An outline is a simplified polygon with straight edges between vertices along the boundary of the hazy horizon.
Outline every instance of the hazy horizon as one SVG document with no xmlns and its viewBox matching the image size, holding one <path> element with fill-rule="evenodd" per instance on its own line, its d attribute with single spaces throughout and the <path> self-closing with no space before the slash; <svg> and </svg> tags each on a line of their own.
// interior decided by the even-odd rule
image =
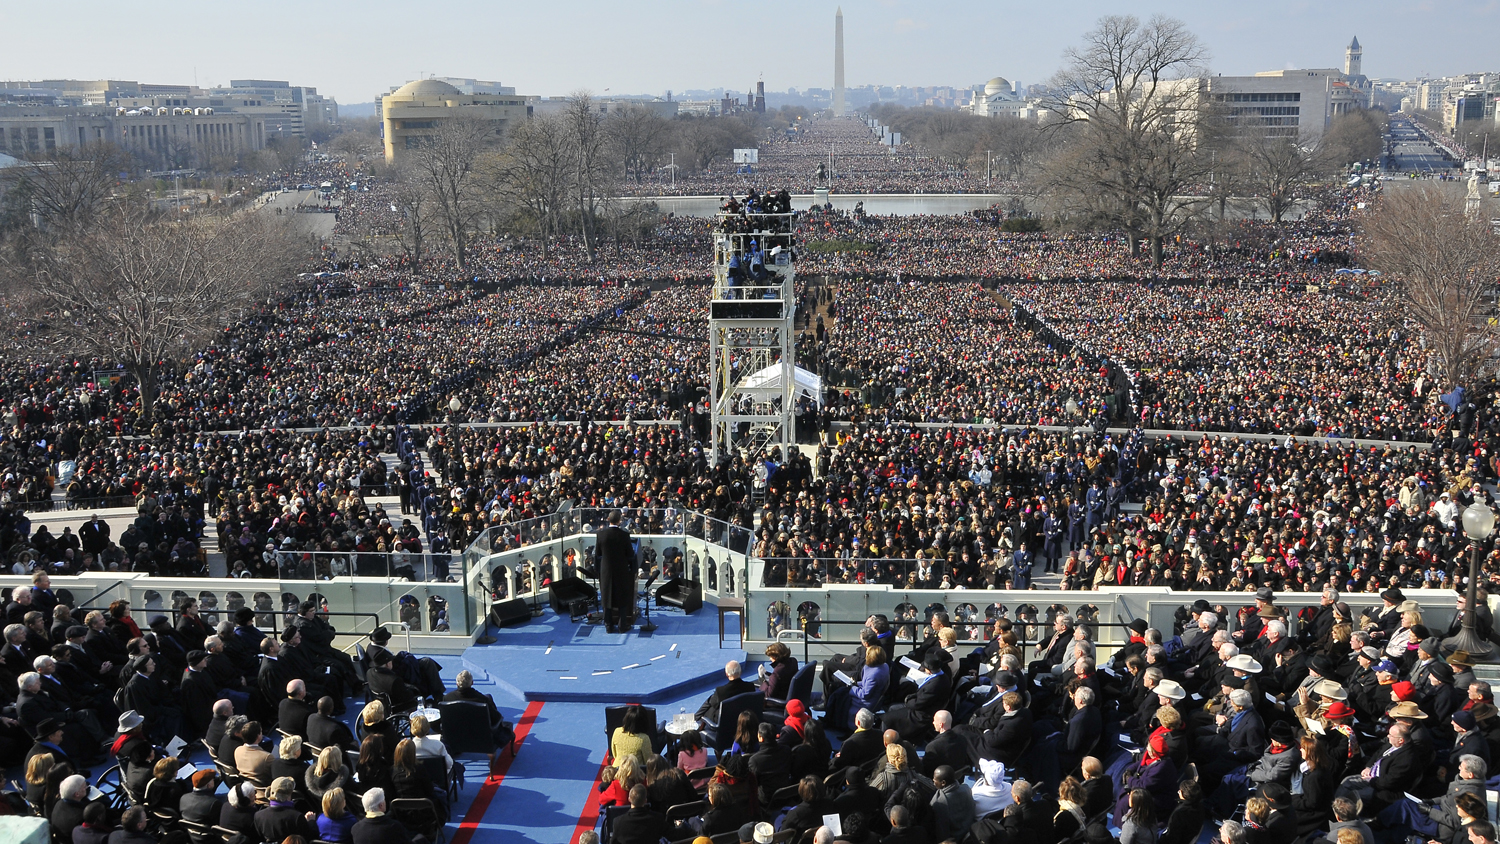
<svg viewBox="0 0 1500 844">
<path fill-rule="evenodd" d="M 505 7 L 461 1 L 424 9 L 377 0 L 349 15 L 350 7 L 267 0 L 252 15 L 174 0 L 149 4 L 85 1 L 64 7 L 21 5 L 8 14 L 9 31 L 22 34 L 0 58 L 0 79 L 119 79 L 166 84 L 220 85 L 232 79 L 276 79 L 313 87 L 343 103 L 362 103 L 407 80 L 433 75 L 497 80 L 525 95 L 562 96 L 578 90 L 607 94 L 650 94 L 722 87 L 743 91 L 763 77 L 769 90 L 831 88 L 835 0 L 800 3 L 767 0 L 750 8 L 717 0 L 665 0 L 639 8 L 597 1 Z M 1303 0 L 1274 0 L 1249 8 L 1171 0 L 1153 5 L 1083 1 L 1059 17 L 1046 7 L 1005 9 L 969 0 L 879 0 L 867 3 L 843 1 L 848 85 L 967 86 L 998 75 L 1027 85 L 1043 81 L 1061 66 L 1064 48 L 1077 44 L 1102 14 L 1165 14 L 1182 19 L 1209 49 L 1211 71 L 1233 76 L 1284 68 L 1340 67 L 1351 36 L 1358 36 L 1364 51 L 1363 73 L 1371 77 L 1408 78 L 1500 69 L 1490 34 L 1500 30 L 1500 0 L 1460 0 L 1440 6 L 1429 2 L 1314 3 Z M 77 21 L 128 20 L 133 10 L 149 16 L 152 25 L 133 32 L 129 24 L 77 27 Z"/>
</svg>

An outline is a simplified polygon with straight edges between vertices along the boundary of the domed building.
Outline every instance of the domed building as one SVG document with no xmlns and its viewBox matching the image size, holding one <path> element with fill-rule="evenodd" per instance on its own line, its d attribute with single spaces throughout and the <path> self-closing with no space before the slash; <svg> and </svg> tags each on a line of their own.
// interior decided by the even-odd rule
<svg viewBox="0 0 1500 844">
<path fill-rule="evenodd" d="M 476 117 L 492 124 L 496 135 L 503 133 L 508 121 L 524 119 L 530 114 L 526 97 L 509 94 L 465 93 L 453 85 L 439 79 L 420 79 L 405 84 L 380 97 L 377 104 L 383 127 L 386 161 L 398 161 L 407 151 L 424 145 L 445 123 L 459 116 Z"/>
<path fill-rule="evenodd" d="M 970 102 L 964 109 L 977 116 L 995 117 L 1000 116 L 1020 116 L 1026 105 L 1024 98 L 1017 94 L 1014 86 L 1009 80 L 998 76 L 986 82 L 982 90 L 975 88 Z"/>
</svg>

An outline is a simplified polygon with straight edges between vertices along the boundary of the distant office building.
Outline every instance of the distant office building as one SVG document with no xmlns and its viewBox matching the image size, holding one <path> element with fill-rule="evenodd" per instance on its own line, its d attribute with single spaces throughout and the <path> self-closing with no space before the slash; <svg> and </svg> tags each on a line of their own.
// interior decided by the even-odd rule
<svg viewBox="0 0 1500 844">
<path fill-rule="evenodd" d="M 469 78 L 447 77 L 430 77 L 434 79 L 449 84 L 465 95 L 488 95 L 515 96 L 515 87 L 502 85 L 497 81 L 486 81 Z"/>
<path fill-rule="evenodd" d="M 1250 76 L 1216 76 L 1184 80 L 1174 84 L 1194 89 L 1209 103 L 1219 108 L 1231 124 L 1244 129 L 1258 129 L 1267 137 L 1293 137 L 1303 142 L 1313 142 L 1320 138 L 1335 114 L 1360 106 L 1362 95 L 1345 83 L 1343 74 L 1335 69 L 1270 70 Z"/>
<path fill-rule="evenodd" d="M 510 121 L 523 120 L 531 113 L 526 98 L 508 95 L 464 94 L 451 84 L 433 79 L 424 79 L 408 83 L 378 98 L 377 112 L 381 120 L 386 159 L 391 163 L 403 157 L 409 150 L 422 146 L 444 122 L 464 117 L 476 118 L 492 125 L 495 134 L 502 134 Z"/>
<path fill-rule="evenodd" d="M 258 114 L 265 118 L 268 133 L 272 135 L 289 135 L 303 138 L 309 129 L 325 128 L 338 122 L 338 107 L 335 100 L 318 94 L 316 88 L 292 85 L 285 81 L 259 80 L 232 80 L 228 86 L 211 88 L 207 91 L 211 106 L 214 98 L 242 103 L 232 106 L 237 112 Z"/>
<path fill-rule="evenodd" d="M 0 148 L 14 155 L 43 154 L 64 147 L 110 141 L 136 154 L 150 166 L 166 170 L 204 166 L 211 157 L 232 156 L 263 149 L 266 141 L 265 122 L 260 116 L 212 109 L 164 106 L 85 108 L 62 106 L 0 106 Z"/>
<path fill-rule="evenodd" d="M 678 101 L 670 101 L 658 98 L 621 98 L 592 99 L 592 107 L 601 115 L 614 115 L 633 108 L 643 108 L 669 119 L 681 112 L 692 113 L 687 111 L 688 102 Z M 570 98 L 564 97 L 547 98 L 531 100 L 531 113 L 540 115 L 565 112 L 570 105 Z M 718 113 L 716 108 L 713 113 Z"/>
</svg>

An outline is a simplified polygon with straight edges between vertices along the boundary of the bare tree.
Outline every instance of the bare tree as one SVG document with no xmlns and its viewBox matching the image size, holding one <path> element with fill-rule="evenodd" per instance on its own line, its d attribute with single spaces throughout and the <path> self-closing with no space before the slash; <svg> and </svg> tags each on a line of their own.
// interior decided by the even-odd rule
<svg viewBox="0 0 1500 844">
<path fill-rule="evenodd" d="M 476 177 L 476 166 L 481 154 L 495 139 L 493 124 L 476 118 L 460 117 L 440 122 L 431 135 L 410 152 L 410 165 L 434 208 L 434 224 L 448 242 L 457 265 L 466 268 L 468 259 L 467 246 L 477 220 L 482 212 L 479 181 Z"/>
<path fill-rule="evenodd" d="M 1247 127 L 1236 146 L 1239 151 L 1241 183 L 1264 209 L 1274 223 L 1281 223 L 1286 212 L 1295 206 L 1303 191 L 1314 179 L 1325 171 L 1327 158 L 1316 147 L 1300 143 L 1295 136 L 1269 136 L 1257 127 Z"/>
<path fill-rule="evenodd" d="M 129 156 L 118 147 L 109 143 L 93 143 L 82 146 L 61 146 L 42 155 L 31 158 L 19 166 L 18 192 L 29 204 L 31 212 L 44 229 L 70 230 L 88 225 L 109 206 L 121 172 L 129 167 Z"/>
<path fill-rule="evenodd" d="M 264 302 L 270 290 L 287 278 L 306 247 L 290 231 L 287 222 L 266 214 L 243 213 L 228 217 L 199 216 L 171 222 L 134 209 L 122 209 L 55 238 L 26 270 L 34 303 L 52 314 L 58 325 L 64 354 L 95 355 L 120 363 L 139 380 L 142 420 L 150 420 L 160 378 L 253 306 Z"/>
<path fill-rule="evenodd" d="M 592 263 L 596 257 L 597 236 L 594 229 L 602 201 L 610 194 L 607 188 L 610 173 L 604 154 L 605 136 L 600 126 L 601 120 L 588 93 L 580 91 L 569 98 L 566 115 L 573 160 L 573 195 L 576 201 L 574 208 L 588 261 Z"/>
<path fill-rule="evenodd" d="M 645 173 L 651 172 L 661 155 L 661 144 L 670 135 L 670 123 L 651 109 L 641 106 L 630 106 L 604 122 L 604 130 L 609 151 L 626 176 L 640 184 Z"/>
<path fill-rule="evenodd" d="M 1500 241 L 1487 222 L 1467 218 L 1462 193 L 1444 191 L 1440 186 L 1423 184 L 1388 190 L 1380 197 L 1375 210 L 1363 223 L 1360 246 L 1369 264 L 1397 282 L 1410 317 L 1419 325 L 1435 355 L 1448 386 L 1472 384 L 1497 347 L 1497 331 L 1486 319 L 1500 274 Z"/>
<path fill-rule="evenodd" d="M 1198 136 L 1203 127 L 1205 49 L 1180 21 L 1158 15 L 1144 25 L 1134 16 L 1106 16 L 1085 36 L 1084 46 L 1066 51 L 1067 66 L 1053 78 L 1044 105 L 1056 116 L 1055 127 L 1081 124 L 1086 153 L 1070 160 L 1087 165 L 1085 169 L 1051 168 L 1048 180 L 1053 187 L 1075 198 L 1103 192 L 1112 196 L 1093 204 L 1118 210 L 1116 224 L 1135 240 L 1140 237 L 1149 242 L 1153 266 L 1160 266 L 1163 242 L 1188 222 L 1204 202 L 1190 193 L 1208 174 L 1208 157 L 1201 152 Z"/>
<path fill-rule="evenodd" d="M 512 129 L 494 170 L 489 174 L 491 187 L 501 204 L 511 206 L 541 237 L 544 256 L 549 254 L 551 238 L 561 233 L 562 219 L 570 202 L 572 162 L 566 119 L 559 115 L 539 115 L 519 124 Z"/>
</svg>

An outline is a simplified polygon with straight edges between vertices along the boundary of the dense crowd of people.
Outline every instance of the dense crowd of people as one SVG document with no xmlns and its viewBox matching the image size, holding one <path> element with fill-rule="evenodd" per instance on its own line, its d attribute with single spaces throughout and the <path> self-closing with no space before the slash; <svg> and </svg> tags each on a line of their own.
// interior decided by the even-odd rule
<svg viewBox="0 0 1500 844">
<path fill-rule="evenodd" d="M 471 672 L 462 670 L 450 692 L 434 660 L 388 650 L 389 631 L 372 632 L 358 664 L 331 645 L 337 632 L 315 602 L 305 602 L 267 621 L 247 606 L 217 624 L 208 624 L 190 601 L 175 624 L 158 614 L 142 630 L 125 600 L 72 619 L 69 604 L 54 594 L 44 574 L 31 585 L 10 590 L 7 619 L 24 610 L 23 620 L 8 623 L 0 666 L 0 699 L 9 714 L 0 717 L 0 766 L 24 768 L 23 810 L 46 818 L 55 842 L 184 841 L 218 827 L 226 844 L 319 840 L 339 844 L 410 844 L 438 838 L 447 819 L 449 780 L 464 777 L 453 735 L 445 746 L 428 715 L 463 721 L 465 752 L 501 751 L 513 742 L 514 731 L 490 698 L 474 689 Z M 344 717 L 350 698 L 367 682 L 369 699 L 351 726 Z M 119 764 L 118 775 L 93 781 L 90 765 Z M 187 760 L 206 747 L 208 759 L 192 767 Z"/>
<path fill-rule="evenodd" d="M 749 165 L 718 158 L 696 172 L 679 172 L 641 183 L 627 182 L 621 187 L 638 196 L 685 196 L 739 194 L 785 186 L 800 194 L 811 193 L 814 187 L 827 187 L 839 194 L 941 193 L 977 193 L 1014 191 L 1015 185 L 993 181 L 987 184 L 985 175 L 941 161 L 922 145 L 907 141 L 894 147 L 883 144 L 879 135 L 859 117 L 803 119 L 784 133 L 773 133 L 758 145 L 757 163 Z"/>
<path fill-rule="evenodd" d="M 646 711 L 632 706 L 611 736 L 602 825 L 612 844 L 707 840 L 989 844 L 1087 842 L 1129 844 L 1195 844 L 1206 836 L 1223 844 L 1286 841 L 1339 844 L 1418 840 L 1448 844 L 1491 844 L 1497 839 L 1486 802 L 1500 729 L 1491 684 L 1477 678 L 1470 653 L 1442 649 L 1439 638 L 1470 622 L 1485 640 L 1494 633 L 1488 608 L 1468 609 L 1459 594 L 1451 625 L 1423 624 L 1424 609 L 1394 586 L 1381 591 L 1381 606 L 1357 615 L 1330 585 L 1294 628 L 1271 587 L 1257 590 L 1245 619 L 1230 632 L 1226 607 L 1199 601 L 1184 609 L 1172 629 L 1155 629 L 1139 617 L 1125 624 L 1126 643 L 1108 655 L 1095 644 L 1095 623 L 1057 609 L 1030 624 L 1001 617 L 986 625 L 980 648 L 961 647 L 947 612 L 932 611 L 918 635 L 901 643 L 892 618 L 872 614 L 852 652 L 802 665 L 783 643 L 769 645 L 758 676 L 747 678 L 739 661 L 726 664 L 725 677 L 686 724 L 663 736 Z M 822 684 L 797 681 L 821 668 Z"/>
</svg>

